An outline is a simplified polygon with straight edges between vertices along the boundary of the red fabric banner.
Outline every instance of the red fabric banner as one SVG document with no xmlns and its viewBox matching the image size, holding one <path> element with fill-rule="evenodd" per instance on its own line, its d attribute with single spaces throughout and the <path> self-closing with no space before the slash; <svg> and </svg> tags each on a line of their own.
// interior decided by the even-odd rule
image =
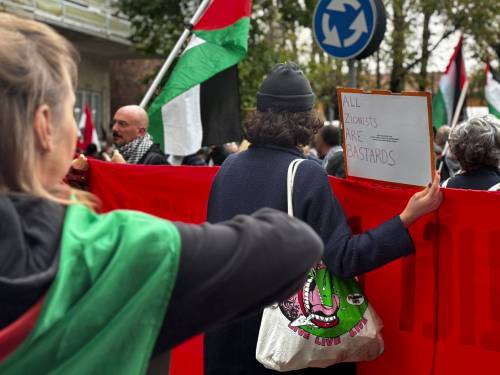
<svg viewBox="0 0 500 375">
<path fill-rule="evenodd" d="M 358 374 L 403 374 L 493 373 L 500 359 L 500 246 L 500 193 L 480 192 L 444 189 L 444 201 L 439 211 L 422 219 L 410 229 L 417 249 L 416 255 L 399 260 L 362 277 L 366 293 L 384 322 L 385 353 L 375 361 L 358 365 Z M 90 180 L 91 191 L 102 199 L 104 211 L 120 208 L 136 209 L 174 220 L 196 223 L 204 222 L 210 186 L 218 169 L 199 167 L 165 167 L 120 165 L 91 161 Z M 377 187 L 366 183 L 346 181 L 331 178 L 332 187 L 348 216 L 353 230 L 357 232 L 368 229 L 401 212 L 414 190 Z M 200 336 L 173 350 L 171 375 L 202 375 L 203 358 L 202 341 Z"/>
<path fill-rule="evenodd" d="M 43 297 L 33 306 L 13 323 L 6 327 L 0 330 L 0 362 L 1 362 L 17 349 L 29 335 L 35 326 L 43 305 Z"/>
</svg>

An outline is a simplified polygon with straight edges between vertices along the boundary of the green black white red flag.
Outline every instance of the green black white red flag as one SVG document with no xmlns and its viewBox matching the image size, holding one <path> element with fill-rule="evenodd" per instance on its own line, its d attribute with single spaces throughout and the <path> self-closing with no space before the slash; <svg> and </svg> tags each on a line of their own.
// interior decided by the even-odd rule
<svg viewBox="0 0 500 375">
<path fill-rule="evenodd" d="M 491 68 L 490 64 L 487 62 L 486 71 L 486 78 L 485 95 L 487 103 L 488 108 L 490 113 L 500 119 L 500 78 Z"/>
<path fill-rule="evenodd" d="M 180 58 L 161 93 L 153 102 L 148 111 L 150 119 L 150 132 L 154 139 L 162 145 L 166 154 L 183 156 L 195 153 L 201 147 L 203 136 L 209 128 L 216 127 L 220 130 L 216 137 L 217 131 L 211 133 L 210 141 L 216 143 L 228 142 L 241 135 L 239 116 L 239 94 L 237 88 L 237 77 L 234 70 L 236 66 L 247 54 L 251 9 L 251 0 L 213 0 L 199 21 L 194 25 L 192 37 L 186 49 Z M 222 72 L 225 72 L 227 79 L 218 79 L 218 91 L 203 94 L 203 83 Z M 204 119 L 210 119 L 210 124 L 202 124 Z M 215 105 L 210 99 L 217 100 Z M 230 102 L 222 98 L 229 97 Z M 204 143 L 210 143 L 207 138 Z M 217 112 L 206 113 L 210 110 Z"/>
<path fill-rule="evenodd" d="M 57 274 L 44 296 L 24 314 L 6 328 L 0 327 L 0 375 L 43 374 L 103 374 L 142 375 L 147 371 L 155 342 L 164 321 L 171 294 L 175 284 L 180 256 L 180 234 L 173 223 L 137 212 L 125 212 L 118 210 L 100 216 L 79 203 L 67 206 L 59 245 Z M 23 280 L 24 288 L 32 288 L 36 280 L 40 280 L 41 270 L 37 273 L 14 280 Z M 14 300 L 25 303 L 20 295 Z M 44 269 L 43 274 L 52 272 Z M 161 241 L 157 233 L 162 233 Z"/>
<path fill-rule="evenodd" d="M 451 125 L 452 120 L 463 88 L 467 79 L 462 51 L 463 37 L 460 37 L 460 39 L 454 50 L 454 52 L 443 75 L 440 80 L 438 92 L 434 96 L 432 104 L 433 125 L 438 128 L 443 125 Z M 461 111 L 464 111 L 465 107 L 464 105 Z"/>
<path fill-rule="evenodd" d="M 83 153 L 92 142 L 96 147 L 99 152 L 101 150 L 100 143 L 97 132 L 92 119 L 92 112 L 88 104 L 85 104 L 83 114 L 82 112 L 78 126 L 79 137 L 77 141 L 77 146 Z"/>
</svg>

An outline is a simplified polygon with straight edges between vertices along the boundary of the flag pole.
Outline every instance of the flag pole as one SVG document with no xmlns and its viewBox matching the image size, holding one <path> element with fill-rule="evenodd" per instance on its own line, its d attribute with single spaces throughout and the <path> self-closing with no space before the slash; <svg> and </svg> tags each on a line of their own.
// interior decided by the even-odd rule
<svg viewBox="0 0 500 375">
<path fill-rule="evenodd" d="M 207 8 L 209 4 L 212 0 L 203 0 L 200 5 L 183 32 L 158 73 L 153 82 L 140 103 L 140 107 L 145 108 L 151 99 L 153 95 L 160 83 L 163 78 L 187 39 L 190 35 L 192 31 L 193 26 L 198 22 L 201 17 L 203 13 Z"/>
<path fill-rule="evenodd" d="M 457 125 L 459 118 L 460 113 L 464 104 L 465 99 L 468 89 L 469 85 L 469 81 L 467 79 L 464 84 L 464 86 L 462 90 L 456 107 L 451 125 L 450 131 L 450 135 L 454 127 Z M 449 148 L 449 143 L 450 142 L 446 141 L 445 146 L 442 153 L 443 157 L 444 158 Z M 440 174 L 441 173 L 444 163 L 442 160 L 441 162 L 438 170 Z"/>
</svg>

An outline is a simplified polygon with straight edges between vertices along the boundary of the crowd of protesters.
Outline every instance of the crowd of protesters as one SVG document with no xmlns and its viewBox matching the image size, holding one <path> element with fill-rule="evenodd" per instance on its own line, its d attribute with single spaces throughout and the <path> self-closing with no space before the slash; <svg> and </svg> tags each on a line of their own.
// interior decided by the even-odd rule
<svg viewBox="0 0 500 375">
<path fill-rule="evenodd" d="M 490 115 L 470 119 L 459 124 L 453 129 L 445 125 L 434 131 L 434 147 L 436 166 L 439 170 L 443 187 L 479 190 L 495 189 L 500 180 L 499 173 L 499 145 L 500 141 L 499 120 Z M 100 147 L 104 150 L 99 152 L 96 144 L 91 144 L 82 152 L 77 152 L 81 157 L 74 162 L 72 171 L 78 175 L 78 170 L 87 169 L 87 163 L 83 161 L 88 157 L 119 163 L 154 165 L 170 165 L 168 155 L 163 154 L 158 144 L 154 142 L 147 131 L 148 123 L 147 114 L 140 106 L 129 105 L 119 109 L 114 116 L 112 123 L 113 142 L 109 144 L 105 142 Z M 312 138 L 309 144 L 300 148 L 303 156 L 320 164 L 328 175 L 345 179 L 345 164 L 340 125 L 324 124 Z M 203 147 L 195 154 L 183 156 L 179 165 L 194 166 L 221 166 L 228 156 L 241 150 L 239 141 L 226 144 Z M 137 121 L 133 116 L 139 116 Z"/>
<path fill-rule="evenodd" d="M 293 64 L 280 64 L 274 68 L 263 83 L 257 97 L 257 107 L 244 124 L 244 132 L 250 147 L 239 153 L 237 143 L 200 149 L 198 153 L 184 157 L 180 165 L 203 166 L 222 166 L 216 177 L 211 190 L 208 208 L 208 221 L 213 223 L 224 222 L 239 214 L 250 214 L 264 207 L 271 207 L 286 212 L 285 184 L 288 165 L 296 158 L 305 158 L 308 162 L 302 164 L 294 186 L 300 197 L 295 203 L 295 216 L 309 224 L 320 237 L 325 247 L 323 259 L 331 272 L 342 277 L 354 276 L 382 266 L 389 262 L 414 252 L 413 240 L 407 228 L 422 215 L 438 207 L 441 200 L 439 184 L 442 180 L 443 187 L 480 190 L 500 190 L 500 120 L 490 116 L 473 118 L 454 127 L 442 126 L 435 132 L 434 149 L 437 169 L 441 171 L 441 175 L 437 174 L 431 186 L 411 199 L 406 209 L 398 216 L 363 234 L 353 235 L 348 225 L 342 208 L 331 191 L 326 175 L 345 179 L 345 166 L 341 129 L 338 125 L 324 125 L 313 106 L 314 97 L 308 81 L 299 68 Z M 204 356 L 205 374 L 266 374 L 271 372 L 254 359 L 262 311 L 251 316 L 210 331 L 205 335 Z M 324 369 L 302 369 L 297 374 L 322 373 L 355 374 L 355 364 L 342 364 Z M 125 147 L 114 140 L 120 152 Z M 114 139 L 118 134 L 114 124 L 113 131 Z M 150 137 L 135 131 L 139 137 Z M 167 155 L 163 164 L 169 164 Z"/>
<path fill-rule="evenodd" d="M 353 235 L 340 203 L 331 190 L 327 175 L 346 177 L 339 127 L 324 126 L 314 106 L 315 98 L 308 80 L 294 63 L 279 64 L 267 75 L 257 94 L 257 106 L 244 124 L 247 145 L 233 143 L 206 148 L 182 158 L 182 165 L 221 166 L 213 184 L 208 205 L 208 223 L 201 225 L 174 223 L 134 211 L 117 211 L 103 215 L 96 213 L 97 201 L 91 194 L 69 188 L 62 180 L 83 185 L 89 156 L 124 164 L 169 165 L 169 160 L 149 134 L 147 113 L 134 104 L 118 109 L 112 120 L 113 145 L 101 153 L 91 146 L 75 158 L 76 126 L 73 114 L 75 81 L 77 76 L 76 52 L 64 38 L 44 24 L 0 13 L 0 157 L 0 215 L 3 219 L 0 241 L 0 374 L 30 373 L 35 367 L 42 373 L 104 373 L 143 374 L 150 361 L 191 336 L 207 331 L 205 346 L 205 374 L 264 374 L 270 372 L 254 359 L 258 328 L 263 308 L 296 292 L 304 283 L 310 268 L 322 259 L 329 272 L 344 278 L 359 275 L 416 252 L 409 228 L 424 215 L 436 210 L 441 205 L 440 176 L 437 172 L 429 186 L 413 195 L 399 214 L 364 233 Z M 436 137 L 437 162 L 448 168 L 449 178 L 444 182 L 448 187 L 494 191 L 500 182 L 500 120 L 487 116 L 468 120 L 450 130 L 442 127 Z M 293 159 L 307 159 L 299 166 L 294 187 L 294 217 L 287 215 L 287 170 Z M 305 369 L 296 374 L 325 373 L 350 374 L 356 370 L 349 364 L 329 369 Z M 19 345 L 4 342 L 14 336 Z"/>
<path fill-rule="evenodd" d="M 248 129 L 243 129 L 247 139 L 240 146 L 239 142 L 207 146 L 190 155 L 166 155 L 148 132 L 149 122 L 147 111 L 137 105 L 127 105 L 118 109 L 111 120 L 112 142 L 103 142 L 100 148 L 91 142 L 84 150 L 77 150 L 76 158 L 67 179 L 75 186 L 82 187 L 81 181 L 88 166 L 87 157 L 118 163 L 149 165 L 221 166 L 228 156 L 248 148 Z M 499 182 L 499 145 L 500 141 L 499 120 L 489 114 L 487 116 L 472 118 L 452 128 L 446 124 L 437 128 L 433 127 L 435 159 L 443 187 L 482 190 L 494 190 Z M 323 126 L 318 127 L 311 136 L 308 143 L 300 146 L 301 156 L 319 163 L 328 175 L 345 179 L 345 164 L 340 123 L 325 122 Z"/>
<path fill-rule="evenodd" d="M 268 208 L 218 224 L 192 225 L 172 222 L 134 211 L 115 211 L 108 214 L 97 214 L 97 200 L 91 194 L 74 190 L 61 183 L 71 165 L 77 139 L 76 123 L 73 116 L 75 82 L 77 75 L 76 52 L 64 38 L 44 24 L 0 13 L 0 154 L 0 218 L 0 374 L 50 373 L 123 374 L 145 374 L 151 360 L 188 338 L 224 323 L 260 310 L 269 304 L 286 297 L 303 285 L 309 270 L 322 257 L 323 245 L 317 234 L 306 224 L 281 212 Z M 141 140 L 130 145 L 124 132 L 118 132 L 116 143 L 127 160 L 142 161 L 150 148 L 144 127 Z M 269 258 L 270 253 L 276 254 L 274 261 Z"/>
</svg>

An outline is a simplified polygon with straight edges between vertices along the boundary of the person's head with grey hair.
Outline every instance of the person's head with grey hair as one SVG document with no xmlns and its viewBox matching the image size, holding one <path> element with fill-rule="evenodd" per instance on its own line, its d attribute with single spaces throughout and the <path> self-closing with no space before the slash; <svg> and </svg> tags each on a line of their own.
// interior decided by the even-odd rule
<svg viewBox="0 0 500 375">
<path fill-rule="evenodd" d="M 464 171 L 470 171 L 482 166 L 500 167 L 500 120 L 490 115 L 485 116 L 477 117 L 468 120 L 452 129 L 449 139 L 449 143 L 452 154 L 456 157 Z"/>
</svg>

